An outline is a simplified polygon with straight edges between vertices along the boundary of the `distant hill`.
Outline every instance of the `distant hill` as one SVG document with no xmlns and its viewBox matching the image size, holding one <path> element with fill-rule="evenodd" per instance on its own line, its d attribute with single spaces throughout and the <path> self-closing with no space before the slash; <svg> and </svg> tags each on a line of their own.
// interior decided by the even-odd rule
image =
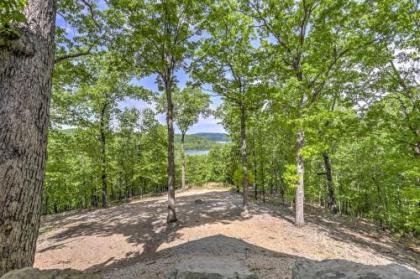
<svg viewBox="0 0 420 279">
<path fill-rule="evenodd" d="M 218 145 L 222 142 L 227 142 L 230 140 L 227 134 L 221 133 L 194 133 L 196 134 L 192 134 L 186 135 L 185 140 L 185 149 L 188 150 L 194 149 L 201 150 L 206 150 L 210 149 L 216 145 Z M 181 134 L 176 134 L 175 137 L 175 143 L 178 149 L 180 146 L 181 138 Z"/>
<path fill-rule="evenodd" d="M 185 150 L 191 150 L 195 149 L 200 150 L 208 150 L 217 145 L 221 142 L 225 142 L 229 141 L 228 135 L 223 133 L 198 133 L 194 134 L 190 134 L 185 136 Z M 75 128 L 67 128 L 59 131 L 67 136 L 71 136 L 75 134 L 76 130 Z M 181 134 L 175 134 L 175 144 L 177 149 L 181 148 L 180 147 L 181 139 Z"/>
<path fill-rule="evenodd" d="M 227 134 L 223 133 L 193 133 L 195 134 L 191 134 L 191 135 L 196 137 L 208 139 L 208 140 L 216 142 L 226 142 L 230 141 L 229 137 Z"/>
</svg>

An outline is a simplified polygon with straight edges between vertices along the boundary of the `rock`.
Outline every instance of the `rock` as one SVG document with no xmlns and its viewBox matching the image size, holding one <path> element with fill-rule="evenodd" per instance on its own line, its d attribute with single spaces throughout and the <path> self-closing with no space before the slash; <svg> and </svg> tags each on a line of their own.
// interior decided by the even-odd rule
<svg viewBox="0 0 420 279">
<path fill-rule="evenodd" d="M 326 260 L 319 262 L 305 260 L 295 262 L 295 266 L 292 271 L 292 279 L 420 279 L 420 275 L 401 266 L 395 264 L 383 266 L 373 266 L 365 265 L 343 260 Z"/>
<path fill-rule="evenodd" d="M 45 270 L 41 270 L 34 268 L 29 267 L 21 269 L 12 271 L 8 273 L 1 277 L 1 279 L 100 279 L 99 275 L 89 274 L 69 269 L 60 270 L 58 269 Z"/>
<path fill-rule="evenodd" d="M 251 216 L 251 215 L 248 209 L 244 209 L 246 210 L 242 210 L 240 214 L 241 217 L 244 218 L 250 218 Z"/>
<path fill-rule="evenodd" d="M 201 256 L 199 257 L 189 258 L 183 259 L 173 267 L 167 277 L 169 279 L 258 279 L 254 274 L 250 272 L 245 263 L 229 257 L 209 257 Z"/>
<path fill-rule="evenodd" d="M 197 199 L 193 202 L 195 202 L 195 204 L 202 204 L 205 202 L 201 199 Z"/>
</svg>

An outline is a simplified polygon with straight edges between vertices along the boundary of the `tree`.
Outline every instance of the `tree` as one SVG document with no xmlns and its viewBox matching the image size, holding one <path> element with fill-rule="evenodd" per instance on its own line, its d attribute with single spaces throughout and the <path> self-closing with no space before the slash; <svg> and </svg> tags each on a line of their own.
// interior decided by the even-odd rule
<svg viewBox="0 0 420 279">
<path fill-rule="evenodd" d="M 146 109 L 142 112 L 141 125 L 141 141 L 140 145 L 141 155 L 140 162 L 136 169 L 135 177 L 138 177 L 142 186 L 141 193 L 153 192 L 158 193 L 166 191 L 167 179 L 167 144 L 168 146 L 167 137 L 167 131 L 163 125 L 160 125 L 156 118 L 156 114 L 150 109 Z"/>
<path fill-rule="evenodd" d="M 135 169 L 139 164 L 141 155 L 140 144 L 141 135 L 140 132 L 140 120 L 141 112 L 134 108 L 127 109 L 117 113 L 118 125 L 118 131 L 116 134 L 116 138 L 113 157 L 116 159 L 117 163 L 115 167 L 122 179 L 119 179 L 118 188 L 119 196 L 121 196 L 121 187 L 124 194 L 124 196 L 127 200 L 133 196 L 136 179 L 134 179 Z"/>
<path fill-rule="evenodd" d="M 200 115 L 207 115 L 209 111 L 209 105 L 210 101 L 209 96 L 202 91 L 198 88 L 187 87 L 180 91 L 176 93 L 174 97 L 174 113 L 175 121 L 177 125 L 181 132 L 181 152 L 182 166 L 181 183 L 183 190 L 186 185 L 186 157 L 184 148 L 185 136 L 189 128 L 193 125 L 198 122 Z"/>
<path fill-rule="evenodd" d="M 386 38 L 385 47 L 378 50 L 382 53 L 381 65 L 370 65 L 370 67 L 379 66 L 380 70 L 375 85 L 386 90 L 389 94 L 384 94 L 383 98 L 392 102 L 392 99 L 399 104 L 404 130 L 400 140 L 405 143 L 412 152 L 415 157 L 420 157 L 420 129 L 418 126 L 420 119 L 419 96 L 420 81 L 418 80 L 420 51 L 419 42 L 420 39 L 418 22 L 420 18 L 418 11 L 419 7 L 419 3 L 415 1 L 402 1 L 388 0 L 378 13 L 376 20 L 377 28 L 372 27 L 379 35 Z M 392 27 L 382 25 L 383 20 L 391 21 Z"/>
<path fill-rule="evenodd" d="M 55 8 L 55 0 L 29 0 L 22 13 L 21 10 L 23 1 L 10 1 L 17 4 L 17 16 L 14 12 L 5 24 L 2 17 L 0 24 L 0 152 L 0 252 L 0 276 L 10 270 L 33 265 L 41 211 L 41 199 L 46 159 L 48 122 L 49 118 L 49 107 L 51 96 L 51 83 L 54 54 Z M 13 29 L 11 33 L 6 31 L 7 28 Z M 14 20 L 22 23 L 14 25 Z"/>
<path fill-rule="evenodd" d="M 77 60 L 98 52 L 98 48 L 102 50 L 110 45 L 110 41 L 112 33 L 105 21 L 104 6 L 102 1 L 94 0 L 61 0 L 56 3 L 58 12 L 57 17 L 56 35 L 55 39 L 56 43 L 54 64 L 64 64 L 64 66 L 54 70 L 54 79 L 61 79 L 69 74 L 65 71 L 60 71 L 64 68 L 71 72 L 73 67 L 77 67 Z"/>
<path fill-rule="evenodd" d="M 80 119 L 81 123 L 77 123 L 92 129 L 97 135 L 99 143 L 99 157 L 101 173 L 101 193 L 102 207 L 107 207 L 108 191 L 108 141 L 111 137 L 111 121 L 116 112 L 118 103 L 127 97 L 147 99 L 148 91 L 144 90 L 140 87 L 130 84 L 130 75 L 126 72 L 122 71 L 114 66 L 122 63 L 117 55 L 113 53 L 105 53 L 98 57 L 98 55 L 92 56 L 85 61 L 89 76 L 86 82 L 81 83 L 76 93 L 77 102 L 73 104 L 81 108 L 85 107 L 86 114 L 85 117 Z"/>
<path fill-rule="evenodd" d="M 247 127 L 247 121 L 249 112 L 259 106 L 260 100 L 263 99 L 264 91 L 260 86 L 261 80 L 258 80 L 257 73 L 257 50 L 253 47 L 252 43 L 255 33 L 252 27 L 253 22 L 251 18 L 236 11 L 236 4 L 232 1 L 222 1 L 213 6 L 208 16 L 209 20 L 206 26 L 206 30 L 212 37 L 203 40 L 202 44 L 197 56 L 192 72 L 196 79 L 203 84 L 211 84 L 213 92 L 223 97 L 224 101 L 230 104 L 238 116 L 240 136 L 240 148 L 242 165 L 243 191 L 243 210 L 245 214 L 248 212 L 248 189 L 249 185 L 248 176 Z"/>
<path fill-rule="evenodd" d="M 166 115 L 168 135 L 168 163 L 167 167 L 168 183 L 168 210 L 167 223 L 177 222 L 175 207 L 175 173 L 174 150 L 174 113 L 173 94 L 176 87 L 176 72 L 185 66 L 186 59 L 190 56 L 195 45 L 191 38 L 200 31 L 201 11 L 202 4 L 196 1 L 190 0 L 177 1 L 173 0 L 140 2 L 134 2 L 123 0 L 115 0 L 110 3 L 115 15 L 110 20 L 115 23 L 125 41 L 124 46 L 135 61 L 133 61 L 140 75 L 145 76 L 153 74 L 157 75 L 156 80 L 164 94 L 166 99 Z"/>
<path fill-rule="evenodd" d="M 260 31 L 263 38 L 263 46 L 277 58 L 271 64 L 275 70 L 279 80 L 286 92 L 283 94 L 292 94 L 288 101 L 294 112 L 294 117 L 296 121 L 295 138 L 295 155 L 297 176 L 295 222 L 298 227 L 304 225 L 304 159 L 305 135 L 304 121 L 315 104 L 323 98 L 328 98 L 325 93 L 325 88 L 331 85 L 331 76 L 345 65 L 353 62 L 350 58 L 355 52 L 360 51 L 368 46 L 381 41 L 382 37 L 376 37 L 371 33 L 363 33 L 364 23 L 362 16 L 369 11 L 367 3 L 355 1 L 283 1 L 275 2 L 267 0 L 259 1 L 243 1 L 241 8 L 242 12 L 252 17 L 261 27 Z"/>
</svg>

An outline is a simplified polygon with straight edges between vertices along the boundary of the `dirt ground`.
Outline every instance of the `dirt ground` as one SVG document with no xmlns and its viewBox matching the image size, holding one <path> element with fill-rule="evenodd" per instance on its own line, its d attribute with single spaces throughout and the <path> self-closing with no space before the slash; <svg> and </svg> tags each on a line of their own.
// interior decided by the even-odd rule
<svg viewBox="0 0 420 279">
<path fill-rule="evenodd" d="M 360 221 L 355 222 L 341 217 L 323 217 L 315 210 L 307 210 L 306 217 L 307 226 L 297 229 L 293 224 L 293 212 L 287 208 L 272 205 L 252 204 L 249 217 L 241 217 L 241 197 L 225 189 L 213 188 L 211 189 L 195 189 L 177 193 L 177 213 L 179 221 L 176 225 L 166 225 L 166 196 L 152 197 L 105 209 L 92 210 L 47 216 L 43 221 L 36 254 L 35 266 L 42 269 L 63 268 L 72 268 L 101 274 L 105 278 L 163 278 L 175 263 L 181 258 L 200 256 L 227 256 L 242 260 L 261 278 L 291 278 L 291 270 L 296 259 L 320 260 L 327 259 L 343 259 L 369 265 L 384 265 L 394 263 L 404 265 L 412 269 L 420 270 L 420 257 L 418 247 L 408 249 L 400 243 L 393 242 L 385 233 L 381 232 L 372 224 Z"/>
</svg>

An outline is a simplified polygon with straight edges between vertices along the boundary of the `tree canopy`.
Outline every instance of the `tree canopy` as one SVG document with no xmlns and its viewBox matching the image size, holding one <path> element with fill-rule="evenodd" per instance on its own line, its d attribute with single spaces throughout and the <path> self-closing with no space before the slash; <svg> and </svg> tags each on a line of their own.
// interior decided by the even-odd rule
<svg viewBox="0 0 420 279">
<path fill-rule="evenodd" d="M 114 0 L 105 1 L 85 0 L 13 0 L 0 2 L 0 151 L 4 154 L 0 161 L 0 201 L 8 201 L 0 211 L 0 242 L 0 253 L 10 254 L 7 261 L 0 259 L 0 275 L 12 267 L 32 264 L 41 213 L 48 214 L 79 208 L 98 207 L 153 193 L 168 192 L 168 223 L 177 222 L 175 189 L 215 181 L 226 183 L 242 194 L 243 212 L 247 216 L 250 199 L 269 201 L 294 207 L 296 227 L 304 226 L 305 204 L 317 205 L 329 213 L 368 218 L 399 235 L 420 235 L 420 113 L 419 109 L 420 75 L 420 13 L 419 2 L 414 0 L 281 0 L 152 0 L 148 1 Z M 222 144 L 208 138 L 188 134 L 196 123 L 208 116 L 216 118 L 228 135 L 230 142 Z M 186 156 L 185 148 L 206 146 L 207 155 Z M 27 233 L 27 243 L 9 243 L 9 237 L 21 238 Z M 10 228 L 15 221 L 20 229 L 10 234 Z M 17 207 L 22 209 L 17 217 L 10 217 Z M 21 246 L 30 247 L 21 255 Z"/>
</svg>

